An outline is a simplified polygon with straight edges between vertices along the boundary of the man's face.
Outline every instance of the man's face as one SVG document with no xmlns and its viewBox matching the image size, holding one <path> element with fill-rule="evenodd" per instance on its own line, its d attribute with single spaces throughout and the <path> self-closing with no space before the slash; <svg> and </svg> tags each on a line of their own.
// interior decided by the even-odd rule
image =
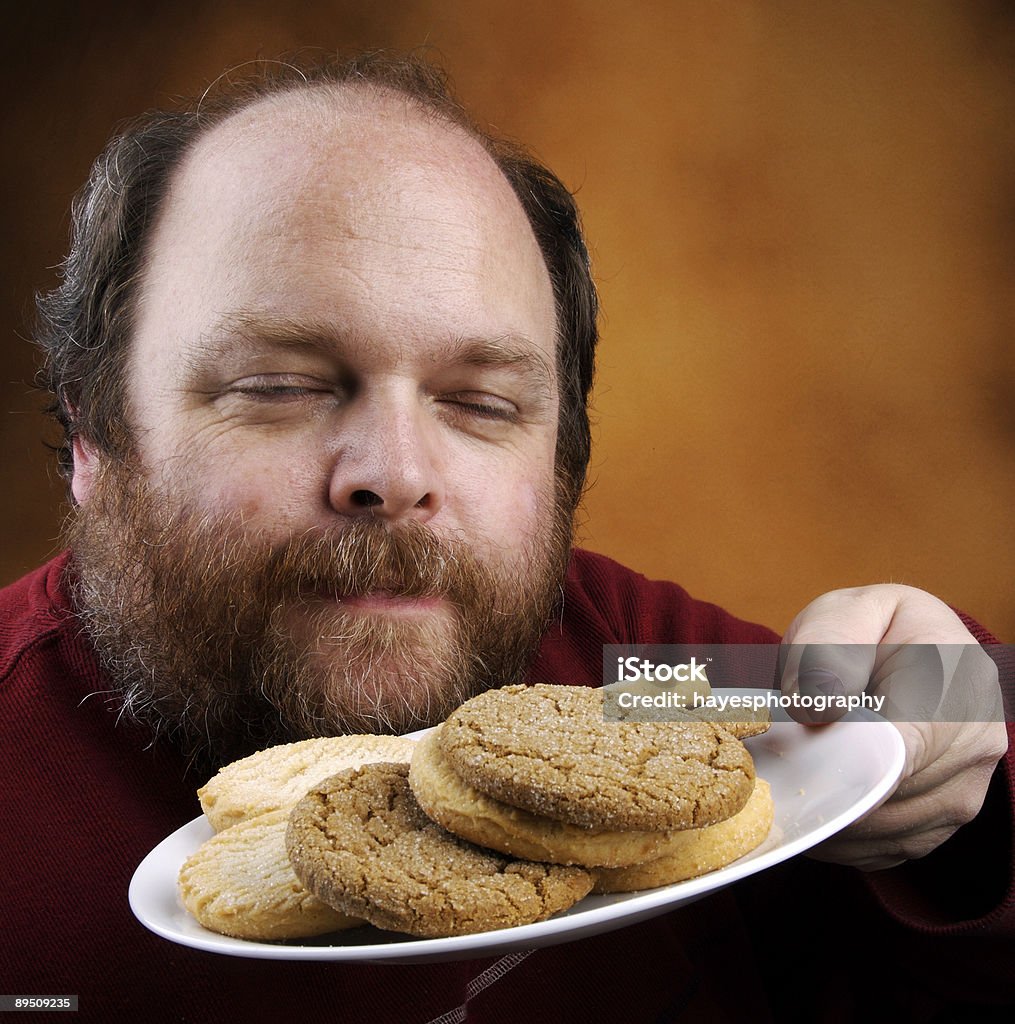
<svg viewBox="0 0 1015 1024">
<path fill-rule="evenodd" d="M 127 408 L 141 477 L 135 485 L 79 445 L 74 488 L 83 509 L 81 569 L 86 578 L 117 560 L 118 592 L 152 618 L 153 592 L 172 588 L 188 608 L 158 612 L 187 634 L 201 605 L 221 636 L 175 637 L 173 646 L 229 647 L 229 663 L 260 678 L 225 682 L 226 688 L 257 687 L 275 706 L 291 700 L 306 710 L 302 719 L 285 711 L 283 733 L 415 726 L 440 714 L 475 688 L 509 681 L 483 677 L 483 664 L 497 665 L 500 635 L 520 630 L 502 670 L 519 674 L 519 644 L 531 653 L 552 602 L 567 544 L 568 512 L 555 512 L 554 457 L 558 408 L 553 291 L 538 246 L 512 190 L 476 142 L 415 112 L 404 100 L 359 92 L 266 100 L 236 115 L 199 141 L 176 175 L 154 231 L 126 373 Z M 125 549 L 154 546 L 166 554 L 158 563 Z M 85 606 L 105 598 L 86 579 Z M 272 634 L 270 655 L 250 650 Z M 129 622 L 121 646 L 139 645 Z M 170 659 L 175 674 L 200 671 Z"/>
</svg>

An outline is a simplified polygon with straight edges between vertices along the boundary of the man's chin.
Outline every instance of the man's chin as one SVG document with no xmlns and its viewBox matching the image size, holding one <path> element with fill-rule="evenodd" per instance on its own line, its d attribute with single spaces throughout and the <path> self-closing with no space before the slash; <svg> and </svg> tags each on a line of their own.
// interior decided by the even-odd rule
<svg viewBox="0 0 1015 1024">
<path fill-rule="evenodd" d="M 271 698 L 296 732 L 307 735 L 343 732 L 379 732 L 402 733 L 439 723 L 458 705 L 487 684 L 475 677 L 475 667 L 461 643 L 458 622 L 446 606 L 405 608 L 401 599 L 396 610 L 370 602 L 359 608 L 322 609 L 291 629 L 288 664 L 274 664 L 263 678 L 282 682 Z M 285 648 L 276 650 L 276 658 L 286 658 Z"/>
<path fill-rule="evenodd" d="M 298 696 L 299 710 L 290 703 L 288 716 L 300 735 L 319 735 L 363 732 L 400 734 L 437 724 L 472 694 L 473 688 L 466 679 L 448 678 L 445 666 L 429 666 L 425 654 L 407 659 L 403 656 L 380 657 L 365 665 L 359 673 L 344 666 L 337 671 L 320 673 L 316 693 L 305 688 Z M 313 708 L 317 709 L 313 719 L 300 718 Z"/>
</svg>

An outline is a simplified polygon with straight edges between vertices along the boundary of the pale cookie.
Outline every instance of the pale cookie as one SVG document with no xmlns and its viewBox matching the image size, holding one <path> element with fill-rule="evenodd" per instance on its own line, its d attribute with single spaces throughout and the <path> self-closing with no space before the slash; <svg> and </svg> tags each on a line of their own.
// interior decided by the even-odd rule
<svg viewBox="0 0 1015 1024">
<path fill-rule="evenodd" d="M 346 769 L 374 761 L 409 762 L 415 743 L 409 738 L 363 734 L 311 739 L 271 747 L 225 766 L 197 792 L 204 813 L 213 827 L 218 831 L 271 810 L 282 809 L 290 810 L 316 782 Z"/>
<path fill-rule="evenodd" d="M 667 831 L 705 826 L 733 815 L 745 804 L 754 785 L 753 759 L 741 742 L 723 728 L 700 720 L 677 722 L 604 722 L 602 690 L 540 683 L 532 687 L 512 686 L 479 694 L 451 714 L 440 731 L 439 744 L 453 771 L 471 786 L 500 801 L 541 816 L 601 830 Z"/>
<path fill-rule="evenodd" d="M 311 891 L 342 912 L 361 917 L 381 928 L 430 937 L 467 934 L 539 921 L 574 904 L 591 890 L 593 876 L 579 868 L 514 860 L 480 848 L 454 836 L 429 819 L 416 802 L 408 783 L 408 764 L 371 764 L 341 773 L 314 788 L 291 812 L 286 844 L 296 874 Z"/>
<path fill-rule="evenodd" d="M 183 904 L 202 926 L 218 933 L 254 940 L 278 940 L 318 935 L 363 924 L 362 919 L 355 919 L 336 911 L 309 892 L 298 880 L 289 861 L 285 844 L 288 811 L 276 810 L 249 820 L 214 835 L 186 860 L 179 874 L 178 885 Z"/>
<path fill-rule="evenodd" d="M 474 843 L 514 856 L 552 863 L 615 867 L 638 864 L 657 856 L 665 846 L 668 833 L 639 831 L 595 831 L 572 824 L 538 816 L 496 800 L 469 786 L 453 772 L 441 752 L 438 741 L 439 727 L 418 742 L 410 767 L 409 782 L 417 801 L 429 817 L 451 832 Z"/>
<path fill-rule="evenodd" d="M 673 833 L 668 840 L 666 851 L 661 857 L 637 866 L 598 871 L 595 892 L 625 892 L 668 885 L 696 877 L 723 867 L 759 846 L 769 834 L 774 817 L 774 807 L 768 782 L 758 778 L 753 792 L 745 807 L 733 817 L 708 827 Z"/>
</svg>

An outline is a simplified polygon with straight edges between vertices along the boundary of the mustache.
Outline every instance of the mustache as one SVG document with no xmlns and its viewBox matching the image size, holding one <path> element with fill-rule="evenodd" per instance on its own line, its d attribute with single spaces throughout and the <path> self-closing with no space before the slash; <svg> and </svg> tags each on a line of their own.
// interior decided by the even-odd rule
<svg viewBox="0 0 1015 1024">
<path fill-rule="evenodd" d="M 476 575 L 481 572 L 473 555 L 461 545 L 437 536 L 428 526 L 413 522 L 391 526 L 376 518 L 365 516 L 335 530 L 301 534 L 274 545 L 260 562 L 260 586 L 263 592 L 289 598 L 300 596 L 359 597 L 378 592 L 407 597 L 444 597 L 453 600 L 461 599 L 465 589 L 474 585 Z"/>
</svg>

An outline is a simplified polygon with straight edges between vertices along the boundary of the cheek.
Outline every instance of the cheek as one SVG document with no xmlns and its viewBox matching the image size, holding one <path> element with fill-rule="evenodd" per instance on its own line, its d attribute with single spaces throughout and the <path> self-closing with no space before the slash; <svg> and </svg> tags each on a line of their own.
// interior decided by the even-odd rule
<svg viewBox="0 0 1015 1024">
<path fill-rule="evenodd" d="M 516 475 L 502 472 L 472 479 L 468 494 L 460 490 L 457 503 L 452 497 L 451 505 L 457 505 L 467 539 L 480 546 L 489 546 L 488 557 L 501 562 L 527 558 L 532 538 L 545 529 L 552 515 L 552 474 L 529 473 Z"/>
<path fill-rule="evenodd" d="M 146 459 L 153 468 L 150 475 L 163 492 L 181 505 L 219 515 L 233 513 L 252 526 L 268 526 L 284 524 L 293 518 L 298 512 L 318 503 L 326 482 L 326 467 L 300 456 L 291 446 L 260 443 L 242 446 L 189 444 L 185 449 L 160 460 Z"/>
</svg>

